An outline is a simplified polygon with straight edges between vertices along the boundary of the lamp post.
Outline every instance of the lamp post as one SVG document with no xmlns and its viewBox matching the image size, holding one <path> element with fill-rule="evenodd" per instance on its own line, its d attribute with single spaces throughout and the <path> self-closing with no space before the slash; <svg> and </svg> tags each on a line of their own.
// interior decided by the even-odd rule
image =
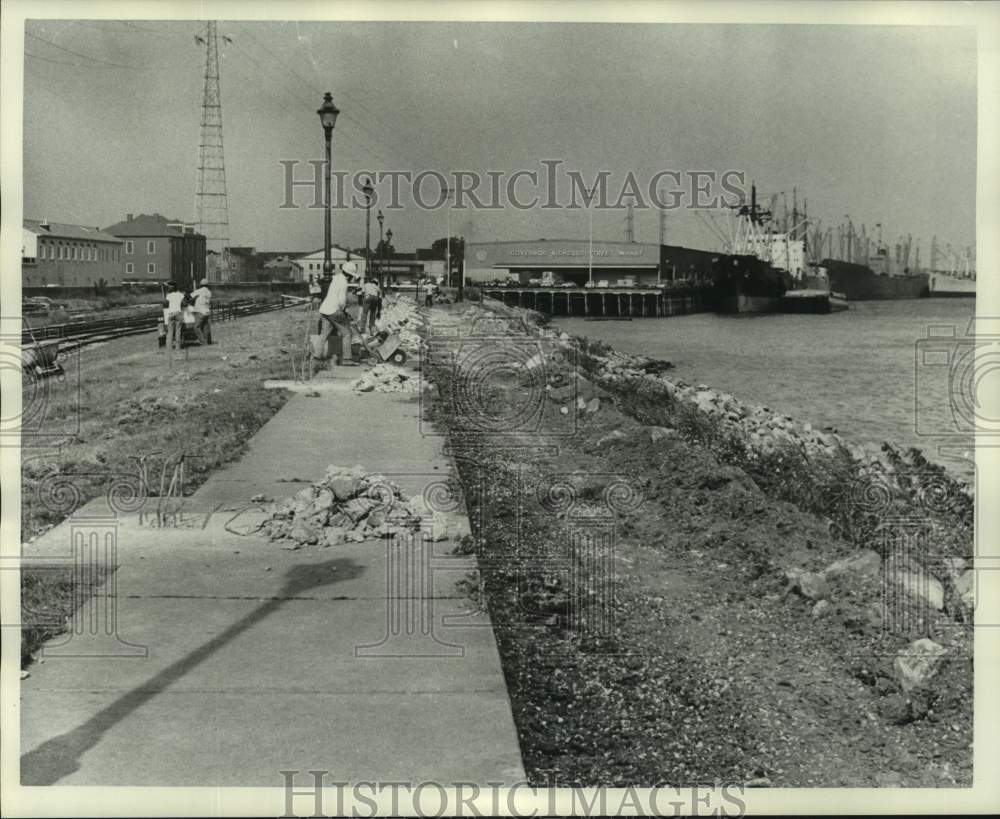
<svg viewBox="0 0 1000 819">
<path fill-rule="evenodd" d="M 384 287 L 383 273 L 381 255 L 384 255 L 383 232 L 383 228 L 384 216 L 381 210 L 379 210 L 376 217 L 379 225 L 379 262 L 378 266 L 379 270 L 379 282 L 380 288 Z"/>
<path fill-rule="evenodd" d="M 451 196 L 454 190 L 448 186 L 443 192 L 448 201 L 447 216 L 446 254 L 446 280 L 449 287 L 452 285 L 452 274 L 450 256 L 450 245 L 451 231 L 450 226 Z"/>
<path fill-rule="evenodd" d="M 391 275 L 391 271 L 389 270 L 390 258 L 389 246 L 390 246 L 393 233 L 390 227 L 386 232 L 385 242 L 383 246 L 383 256 L 385 260 L 385 275 Z"/>
<path fill-rule="evenodd" d="M 370 178 L 367 178 L 364 186 L 362 190 L 366 198 L 366 234 L 365 257 L 365 279 L 371 275 L 370 248 L 370 212 L 373 190 Z"/>
<path fill-rule="evenodd" d="M 323 275 L 327 285 L 332 277 L 333 266 L 331 258 L 331 220 L 332 216 L 331 205 L 331 144 L 332 134 L 339 111 L 333 102 L 331 92 L 325 92 L 323 105 L 317 110 L 324 131 L 325 139 L 325 156 L 326 160 L 324 186 L 325 191 L 324 254 Z"/>
<path fill-rule="evenodd" d="M 596 183 L 588 193 L 588 207 L 589 219 L 588 242 L 588 281 L 591 287 L 593 286 L 593 257 L 592 246 L 593 224 L 593 197 L 596 191 Z"/>
</svg>

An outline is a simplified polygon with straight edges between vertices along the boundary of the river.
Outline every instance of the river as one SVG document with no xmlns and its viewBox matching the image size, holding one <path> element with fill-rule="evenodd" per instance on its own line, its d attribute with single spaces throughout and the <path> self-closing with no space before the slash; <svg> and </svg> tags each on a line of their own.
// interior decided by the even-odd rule
<svg viewBox="0 0 1000 819">
<path fill-rule="evenodd" d="M 856 443 L 879 446 L 884 440 L 903 447 L 919 447 L 925 455 L 967 479 L 972 478 L 971 456 L 973 437 L 953 415 L 947 367 L 940 364 L 941 356 L 923 356 L 930 328 L 938 335 L 944 328 L 953 328 L 957 338 L 963 338 L 975 310 L 974 298 L 855 302 L 849 311 L 828 315 L 770 315 L 743 317 L 703 314 L 631 321 L 588 321 L 578 318 L 556 320 L 560 330 L 606 341 L 619 350 L 671 361 L 676 366 L 671 375 L 692 384 L 705 384 L 819 427 L 831 426 Z M 935 345 L 938 349 L 954 346 L 947 342 Z"/>
</svg>

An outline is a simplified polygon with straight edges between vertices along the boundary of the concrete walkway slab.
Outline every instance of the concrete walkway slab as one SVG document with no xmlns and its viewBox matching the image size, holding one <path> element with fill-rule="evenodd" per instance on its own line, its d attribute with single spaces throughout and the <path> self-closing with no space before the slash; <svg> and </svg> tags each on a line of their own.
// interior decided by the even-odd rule
<svg viewBox="0 0 1000 819">
<path fill-rule="evenodd" d="M 23 784 L 277 786 L 283 783 L 279 770 L 325 769 L 348 781 L 518 782 L 525 777 L 490 619 L 454 585 L 476 572 L 475 558 L 452 554 L 456 542 L 424 543 L 421 538 L 287 550 L 253 530 L 269 510 L 248 500 L 259 492 L 277 500 L 292 495 L 308 482 L 318 480 L 331 463 L 389 475 L 407 494 L 442 493 L 453 477 L 441 437 L 420 429 L 420 403 L 410 395 L 324 389 L 317 396 L 299 392 L 257 433 L 242 461 L 213 476 L 184 502 L 184 514 L 164 528 L 156 525 L 153 506 L 125 513 L 97 500 L 23 549 L 25 561 L 45 565 L 104 563 L 117 568 L 104 588 L 83 606 L 69 633 L 46 646 L 45 659 L 22 684 L 22 780 Z"/>
</svg>

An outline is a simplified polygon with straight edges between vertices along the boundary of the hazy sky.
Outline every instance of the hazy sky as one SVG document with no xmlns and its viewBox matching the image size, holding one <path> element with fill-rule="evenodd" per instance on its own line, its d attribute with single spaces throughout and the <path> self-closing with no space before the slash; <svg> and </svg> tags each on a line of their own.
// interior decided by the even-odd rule
<svg viewBox="0 0 1000 819">
<path fill-rule="evenodd" d="M 278 161 L 322 159 L 322 131 L 315 111 L 328 89 L 343 112 L 334 133 L 334 168 L 343 170 L 542 171 L 540 159 L 558 159 L 587 178 L 609 169 L 615 191 L 630 170 L 643 182 L 660 170 L 739 170 L 756 181 L 766 200 L 781 190 L 808 199 L 809 215 L 835 227 L 848 213 L 856 224 L 882 222 L 886 239 L 908 231 L 920 239 L 925 263 L 932 233 L 957 247 L 974 244 L 976 167 L 976 33 L 970 28 L 614 24 L 266 23 L 220 21 L 221 76 L 231 243 L 275 250 L 310 250 L 322 246 L 322 211 L 304 208 L 282 211 L 284 173 Z M 25 80 L 24 216 L 105 226 L 132 212 L 155 212 L 192 220 L 205 50 L 193 40 L 205 24 L 144 22 L 28 22 Z M 587 236 L 587 212 L 506 209 L 486 212 L 452 211 L 452 232 L 478 240 Z M 426 212 L 412 206 L 385 215 L 397 248 L 411 250 L 445 234 L 445 211 Z M 710 248 L 715 240 L 691 212 L 675 210 L 668 218 L 669 241 Z M 334 240 L 354 246 L 364 245 L 364 211 L 335 211 Z M 624 239 L 624 210 L 594 213 L 594 236 Z M 657 212 L 636 211 L 636 240 L 657 241 Z"/>
</svg>

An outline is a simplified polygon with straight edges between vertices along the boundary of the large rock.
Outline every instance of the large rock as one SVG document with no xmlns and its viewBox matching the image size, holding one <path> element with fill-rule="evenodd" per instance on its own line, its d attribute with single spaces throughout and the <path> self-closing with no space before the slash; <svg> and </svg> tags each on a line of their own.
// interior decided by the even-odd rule
<svg viewBox="0 0 1000 819">
<path fill-rule="evenodd" d="M 896 657 L 894 667 L 901 686 L 904 692 L 908 694 L 926 686 L 938 672 L 945 658 L 947 651 L 944 647 L 928 638 L 922 638 L 913 642 Z"/>
<path fill-rule="evenodd" d="M 651 426 L 649 430 L 650 438 L 652 443 L 656 443 L 666 438 L 677 436 L 678 434 L 676 429 L 660 426 Z"/>
<path fill-rule="evenodd" d="M 955 581 L 954 586 L 964 605 L 970 609 L 975 608 L 975 574 L 974 570 L 967 570 L 960 575 Z"/>
<path fill-rule="evenodd" d="M 829 587 L 826 580 L 822 574 L 805 570 L 796 567 L 786 570 L 786 576 L 792 590 L 797 591 L 805 597 L 811 600 L 821 600 L 829 597 Z"/>
<path fill-rule="evenodd" d="M 863 550 L 857 554 L 832 563 L 823 572 L 824 576 L 832 582 L 851 581 L 861 579 L 877 579 L 880 573 L 882 560 L 879 554 L 872 550 Z"/>
<path fill-rule="evenodd" d="M 940 612 L 944 606 L 944 589 L 942 583 L 921 568 L 912 570 L 898 570 L 892 574 L 893 582 L 900 586 L 910 595 L 924 602 Z"/>
<path fill-rule="evenodd" d="M 596 443 L 596 447 L 600 449 L 619 442 L 627 438 L 626 434 L 620 430 L 616 429 L 599 439 Z"/>
</svg>

